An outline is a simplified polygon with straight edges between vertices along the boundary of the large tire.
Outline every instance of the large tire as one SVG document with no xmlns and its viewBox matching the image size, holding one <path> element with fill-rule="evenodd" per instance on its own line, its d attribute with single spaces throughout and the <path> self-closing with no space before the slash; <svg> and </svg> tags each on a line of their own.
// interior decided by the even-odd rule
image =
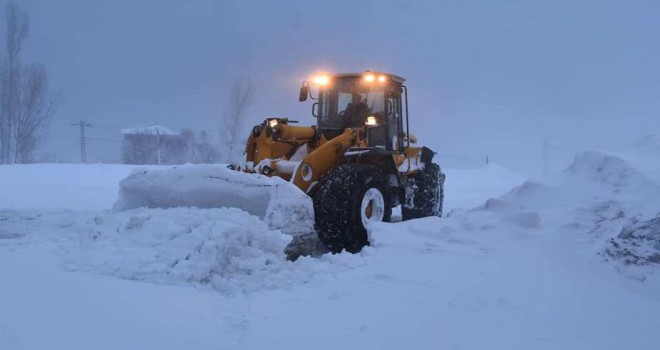
<svg viewBox="0 0 660 350">
<path fill-rule="evenodd" d="M 386 177 L 378 167 L 367 164 L 348 164 L 337 167 L 324 176 L 315 187 L 317 188 L 313 197 L 315 216 L 315 229 L 322 243 L 333 253 L 338 253 L 344 250 L 353 253 L 359 252 L 364 246 L 369 244 L 367 231 L 363 219 L 367 220 L 367 226 L 374 221 L 391 221 L 391 194 L 389 190 Z M 382 204 L 378 199 L 378 192 L 382 197 Z M 366 209 L 363 202 L 368 203 Z"/>
<path fill-rule="evenodd" d="M 444 196 L 444 184 L 445 174 L 441 172 L 440 167 L 434 163 L 429 163 L 422 169 L 408 179 L 406 192 L 411 194 L 412 198 L 402 205 L 402 217 L 403 221 L 412 219 L 433 216 L 442 217 Z"/>
</svg>

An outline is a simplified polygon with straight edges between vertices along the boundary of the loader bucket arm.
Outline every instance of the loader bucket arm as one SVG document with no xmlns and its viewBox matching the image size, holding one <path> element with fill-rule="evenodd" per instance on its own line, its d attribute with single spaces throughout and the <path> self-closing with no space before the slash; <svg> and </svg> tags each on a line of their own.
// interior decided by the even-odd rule
<svg viewBox="0 0 660 350">
<path fill-rule="evenodd" d="M 334 167 L 343 156 L 347 149 L 355 144 L 356 138 L 356 129 L 346 129 L 343 133 L 327 142 L 306 156 L 297 168 L 293 177 L 292 182 L 303 191 L 307 193 L 312 185 L 321 177 L 325 175 L 330 169 Z"/>
<path fill-rule="evenodd" d="M 311 141 L 316 135 L 316 127 L 307 127 L 293 126 L 286 124 L 287 119 L 266 119 L 262 124 L 255 126 L 249 136 L 245 150 L 245 170 L 248 172 L 259 172 L 254 168 L 264 160 L 289 159 L 292 154 L 301 146 Z M 280 122 L 274 127 L 269 125 L 269 121 L 278 120 Z"/>
</svg>

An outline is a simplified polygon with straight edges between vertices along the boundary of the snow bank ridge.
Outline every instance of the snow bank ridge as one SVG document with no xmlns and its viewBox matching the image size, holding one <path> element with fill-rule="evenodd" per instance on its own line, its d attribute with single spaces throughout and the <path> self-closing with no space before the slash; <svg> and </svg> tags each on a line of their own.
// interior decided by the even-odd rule
<svg viewBox="0 0 660 350">
<path fill-rule="evenodd" d="M 617 237 L 611 239 L 604 253 L 611 257 L 622 261 L 627 265 L 633 264 L 636 265 L 660 264 L 660 214 L 654 218 L 644 221 L 634 221 L 623 227 L 623 228 Z"/>
<path fill-rule="evenodd" d="M 527 209 L 531 207 L 543 206 L 544 202 L 550 198 L 553 191 L 551 187 L 534 181 L 526 181 L 521 185 L 516 187 L 498 198 L 491 198 L 486 201 L 483 206 L 478 207 L 479 210 L 486 210 L 498 213 L 508 213 L 519 210 Z"/>
<path fill-rule="evenodd" d="M 644 175 L 625 161 L 617 156 L 595 151 L 589 151 L 577 155 L 573 162 L 566 170 L 567 173 L 579 176 L 591 181 L 594 181 L 617 188 L 638 188 L 645 189 L 650 187 L 654 187 L 653 183 Z"/>
<path fill-rule="evenodd" d="M 93 216 L 81 215 L 72 217 L 65 228 L 59 228 L 60 224 L 42 221 L 36 223 L 49 226 L 55 224 L 54 230 L 62 229 L 61 235 L 70 237 L 72 243 L 66 245 L 70 250 L 64 257 L 70 269 L 91 271 L 124 279 L 144 281 L 160 284 L 196 285 L 207 286 L 222 292 L 237 293 L 281 287 L 291 283 L 285 279 L 290 276 L 293 264 L 285 260 L 284 249 L 292 238 L 278 231 L 269 230 L 263 221 L 238 209 L 195 209 L 187 208 L 153 209 L 142 208 L 121 212 L 103 212 Z"/>
</svg>

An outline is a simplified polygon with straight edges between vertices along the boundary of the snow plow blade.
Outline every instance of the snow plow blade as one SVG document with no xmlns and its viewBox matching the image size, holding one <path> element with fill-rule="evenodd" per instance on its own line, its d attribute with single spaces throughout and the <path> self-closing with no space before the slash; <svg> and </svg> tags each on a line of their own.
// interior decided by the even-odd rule
<svg viewBox="0 0 660 350">
<path fill-rule="evenodd" d="M 271 229 L 278 229 L 293 236 L 308 234 L 314 231 L 314 211 L 311 199 L 296 186 L 278 177 L 267 177 L 262 175 L 245 173 L 229 169 L 222 165 L 183 165 L 179 166 L 135 169 L 128 177 L 121 181 L 118 199 L 112 210 L 120 211 L 143 207 L 156 208 L 190 207 L 205 208 L 238 208 L 263 219 Z"/>
</svg>

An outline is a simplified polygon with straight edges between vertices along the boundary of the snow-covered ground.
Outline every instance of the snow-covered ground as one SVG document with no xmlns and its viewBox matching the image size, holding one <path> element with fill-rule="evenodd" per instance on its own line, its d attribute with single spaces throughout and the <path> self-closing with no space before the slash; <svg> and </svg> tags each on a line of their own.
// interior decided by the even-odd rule
<svg viewBox="0 0 660 350">
<path fill-rule="evenodd" d="M 471 170 L 447 170 L 445 217 L 379 225 L 371 234 L 373 245 L 357 255 L 343 254 L 285 261 L 282 250 L 290 237 L 270 228 L 259 218 L 236 209 L 134 209 L 120 213 L 109 210 L 117 197 L 118 184 L 133 168 L 116 165 L 54 165 L 0 166 L 0 246 L 0 349 L 334 349 L 338 347 L 373 349 L 620 349 L 655 348 L 660 342 L 660 286 L 654 254 L 660 251 L 655 221 L 660 213 L 660 154 L 653 139 L 623 153 L 585 152 L 565 172 L 541 181 L 530 181 L 497 165 Z"/>
<path fill-rule="evenodd" d="M 0 208 L 24 208 L 37 209 L 56 208 L 79 209 L 109 209 L 117 199 L 119 181 L 128 176 L 135 167 L 128 165 L 106 164 L 31 164 L 23 165 L 0 166 Z"/>
</svg>

